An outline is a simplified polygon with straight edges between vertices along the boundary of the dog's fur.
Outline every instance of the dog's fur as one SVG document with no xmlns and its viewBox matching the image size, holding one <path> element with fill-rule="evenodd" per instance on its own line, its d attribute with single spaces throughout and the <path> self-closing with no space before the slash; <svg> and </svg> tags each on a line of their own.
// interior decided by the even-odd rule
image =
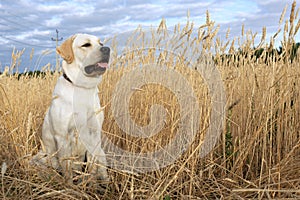
<svg viewBox="0 0 300 200">
<path fill-rule="evenodd" d="M 100 102 L 98 96 L 98 90 L 97 86 L 101 80 L 101 76 L 105 71 L 109 60 L 110 48 L 104 47 L 96 36 L 85 34 L 76 34 L 65 41 L 61 46 L 57 48 L 57 52 L 63 59 L 62 66 L 64 74 L 58 80 L 53 93 L 53 98 L 49 109 L 45 117 L 42 132 L 42 149 L 33 159 L 33 163 L 40 165 L 45 165 L 60 169 L 69 182 L 73 179 L 73 170 L 82 171 L 82 165 L 87 166 L 88 172 L 99 178 L 106 180 L 108 179 L 105 154 L 101 147 L 101 131 L 104 118 L 104 114 L 100 106 Z"/>
</svg>

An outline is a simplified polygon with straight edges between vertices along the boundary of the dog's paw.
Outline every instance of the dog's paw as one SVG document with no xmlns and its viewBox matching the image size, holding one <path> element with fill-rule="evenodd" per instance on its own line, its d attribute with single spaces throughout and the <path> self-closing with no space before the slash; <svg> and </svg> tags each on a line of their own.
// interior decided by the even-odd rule
<svg viewBox="0 0 300 200">
<path fill-rule="evenodd" d="M 44 152 L 41 151 L 32 157 L 32 158 L 29 163 L 31 165 L 37 167 L 45 168 L 49 168 L 50 167 L 55 169 L 59 169 L 59 165 L 57 159 L 55 157 L 51 156 L 51 157 L 47 154 Z"/>
<path fill-rule="evenodd" d="M 46 167 L 47 165 L 46 166 L 47 160 L 47 154 L 43 152 L 38 152 L 37 154 L 33 156 L 29 163 L 30 165 L 40 167 Z"/>
<path fill-rule="evenodd" d="M 98 180 L 104 183 L 108 183 L 110 180 L 109 175 L 108 177 L 107 169 L 104 167 L 102 167 L 99 169 L 98 170 L 97 176 L 96 174 Z"/>
</svg>

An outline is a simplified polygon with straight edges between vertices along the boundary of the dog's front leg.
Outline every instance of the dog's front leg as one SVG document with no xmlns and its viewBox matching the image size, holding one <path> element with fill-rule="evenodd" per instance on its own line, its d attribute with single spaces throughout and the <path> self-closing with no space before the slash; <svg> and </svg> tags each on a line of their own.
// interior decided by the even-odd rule
<svg viewBox="0 0 300 200">
<path fill-rule="evenodd" d="M 107 165 L 106 156 L 101 146 L 101 131 L 102 123 L 104 116 L 102 111 L 101 113 L 93 114 L 89 119 L 87 122 L 86 130 L 82 130 L 80 137 L 86 147 L 87 151 L 87 163 L 89 167 L 88 168 L 89 173 L 96 177 L 101 179 L 104 180 L 108 180 L 107 168 L 106 167 Z M 101 121 L 99 121 L 98 116 L 99 115 L 101 119 Z"/>
<path fill-rule="evenodd" d="M 87 159 L 88 169 L 89 173 L 97 179 L 102 179 L 100 180 L 108 181 L 109 179 L 107 172 L 107 167 L 106 169 L 107 164 L 106 157 L 104 152 L 102 148 L 98 148 L 97 151 L 97 156 L 95 152 L 92 154 L 88 152 L 87 153 Z"/>
<path fill-rule="evenodd" d="M 93 176 L 97 178 L 99 178 L 103 180 L 108 180 L 108 176 L 106 166 L 107 166 L 106 157 L 105 153 L 101 147 L 101 141 L 99 133 L 90 133 L 89 131 L 88 135 L 90 136 L 82 136 L 82 141 L 85 146 L 87 150 L 86 156 L 87 160 L 88 172 Z"/>
<path fill-rule="evenodd" d="M 73 169 L 72 164 L 73 166 L 72 153 L 72 145 L 70 139 L 69 137 L 68 139 L 68 135 L 56 135 L 55 138 L 57 142 L 57 144 L 58 152 L 57 152 L 60 165 L 61 165 L 62 172 L 66 179 L 68 183 L 72 184 L 73 182 Z"/>
</svg>

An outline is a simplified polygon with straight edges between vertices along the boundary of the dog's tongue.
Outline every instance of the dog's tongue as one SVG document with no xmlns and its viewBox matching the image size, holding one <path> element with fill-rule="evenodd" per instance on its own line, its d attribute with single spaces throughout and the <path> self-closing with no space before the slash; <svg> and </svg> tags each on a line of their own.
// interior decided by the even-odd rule
<svg viewBox="0 0 300 200">
<path fill-rule="evenodd" d="M 108 68 L 108 63 L 97 63 L 97 66 L 100 67 L 104 68 Z"/>
</svg>

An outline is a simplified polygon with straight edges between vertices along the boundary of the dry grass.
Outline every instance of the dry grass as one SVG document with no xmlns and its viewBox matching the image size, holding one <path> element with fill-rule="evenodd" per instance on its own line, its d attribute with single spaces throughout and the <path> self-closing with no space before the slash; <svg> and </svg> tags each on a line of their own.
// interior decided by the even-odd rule
<svg viewBox="0 0 300 200">
<path fill-rule="evenodd" d="M 216 35 L 218 28 L 210 21 L 208 11 L 206 24 L 201 26 L 194 41 L 194 46 L 201 45 L 205 53 L 216 52 L 215 58 L 218 62 L 218 68 L 221 73 L 227 97 L 226 120 L 222 134 L 213 151 L 203 159 L 199 158 L 198 151 L 203 135 L 210 122 L 209 118 L 211 106 L 207 88 L 202 78 L 195 69 L 188 68 L 183 56 L 174 59 L 174 55 L 163 52 L 158 56 L 151 49 L 127 53 L 124 57 L 116 59 L 110 70 L 104 75 L 99 94 L 106 116 L 102 131 L 117 145 L 130 152 L 148 152 L 165 145 L 171 140 L 178 129 L 180 114 L 178 102 L 171 90 L 156 84 L 149 84 L 138 89 L 130 99 L 129 114 L 139 126 L 148 125 L 150 119 L 149 110 L 152 104 L 162 104 L 167 110 L 167 116 L 164 127 L 160 133 L 147 139 L 135 138 L 123 132 L 116 123 L 111 111 L 111 99 L 118 80 L 134 66 L 141 64 L 159 63 L 173 68 L 188 80 L 198 99 L 200 111 L 200 130 L 190 148 L 173 164 L 158 170 L 141 174 L 129 174 L 118 170 L 108 169 L 111 180 L 103 195 L 99 193 L 97 187 L 88 185 L 88 181 L 77 185 L 68 185 L 61 176 L 51 169 L 43 171 L 33 168 L 29 163 L 30 158 L 36 153 L 40 145 L 41 126 L 45 112 L 51 101 L 51 93 L 59 74 L 46 73 L 45 77 L 30 77 L 22 76 L 19 81 L 16 76 L 0 76 L 0 163 L 4 163 L 2 167 L 0 183 L 0 199 L 169 199 L 213 199 L 217 198 L 234 199 L 254 198 L 261 199 L 285 198 L 300 199 L 300 193 L 300 80 L 299 55 L 291 62 L 289 58 L 295 35 L 298 30 L 296 8 L 295 2 L 291 10 L 290 18 L 284 25 L 284 32 L 282 40 L 283 53 L 272 57 L 265 53 L 258 59 L 250 56 L 254 54 L 253 44 L 256 35 L 249 32 L 243 34 L 240 39 L 221 41 Z M 185 27 L 177 28 L 184 37 L 177 42 L 192 41 L 193 24 L 189 23 Z M 236 52 L 237 42 L 242 52 L 238 57 L 224 56 L 228 48 L 230 53 Z M 267 45 L 264 33 L 259 46 L 269 50 L 273 40 Z M 127 67 L 122 66 L 114 67 L 118 63 L 126 63 Z M 13 55 L 18 60 L 21 51 Z M 163 20 L 160 29 L 165 26 Z"/>
</svg>

